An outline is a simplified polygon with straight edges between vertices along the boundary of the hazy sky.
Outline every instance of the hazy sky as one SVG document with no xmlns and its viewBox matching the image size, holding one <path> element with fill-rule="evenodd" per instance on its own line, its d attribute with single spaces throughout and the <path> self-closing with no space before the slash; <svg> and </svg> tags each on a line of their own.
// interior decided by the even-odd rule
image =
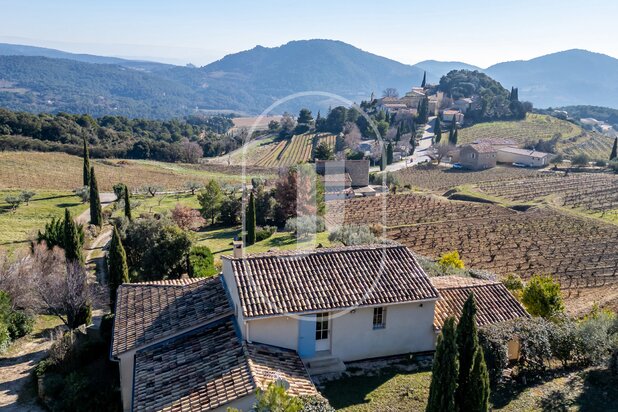
<svg viewBox="0 0 618 412">
<path fill-rule="evenodd" d="M 410 64 L 427 59 L 462 61 L 484 67 L 501 61 L 533 58 L 547 53 L 574 48 L 582 48 L 618 57 L 617 25 L 618 1 L 610 0 L 521 0 L 399 1 L 381 2 L 371 1 L 315 0 L 298 2 L 270 0 L 257 1 L 159 0 L 0 0 L 0 42 L 17 43 L 62 49 L 66 51 L 155 60 L 181 64 L 191 62 L 197 65 L 203 65 L 235 52 L 252 48 L 257 44 L 269 47 L 281 45 L 291 40 L 321 38 L 341 40 L 370 52 Z"/>
</svg>

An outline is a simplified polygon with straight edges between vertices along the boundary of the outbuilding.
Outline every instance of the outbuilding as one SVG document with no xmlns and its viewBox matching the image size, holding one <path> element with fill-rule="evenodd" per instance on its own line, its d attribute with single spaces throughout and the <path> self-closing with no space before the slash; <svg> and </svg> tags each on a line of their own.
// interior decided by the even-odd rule
<svg viewBox="0 0 618 412">
<path fill-rule="evenodd" d="M 497 161 L 500 163 L 508 163 L 510 164 L 517 163 L 531 167 L 543 167 L 548 165 L 551 154 L 534 150 L 514 148 L 515 147 L 501 147 L 497 153 Z"/>
</svg>

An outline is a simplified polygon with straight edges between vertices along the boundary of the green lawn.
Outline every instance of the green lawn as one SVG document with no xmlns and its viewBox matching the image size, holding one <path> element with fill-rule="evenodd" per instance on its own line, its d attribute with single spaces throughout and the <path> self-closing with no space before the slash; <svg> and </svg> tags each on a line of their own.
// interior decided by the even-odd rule
<svg viewBox="0 0 618 412">
<path fill-rule="evenodd" d="M 525 385 L 515 382 L 502 386 L 491 395 L 492 410 L 507 412 L 548 411 L 618 411 L 618 377 L 612 376 L 606 368 L 589 368 L 584 370 L 566 371 L 548 371 L 543 381 L 529 383 Z M 353 367 L 349 368 L 350 375 L 320 385 L 320 391 L 337 411 L 354 412 L 385 411 L 424 411 L 429 392 L 431 372 L 426 370 L 412 371 L 406 370 L 406 362 L 388 366 L 368 372 L 355 371 Z"/>
<path fill-rule="evenodd" d="M 143 213 L 149 214 L 158 213 L 169 213 L 178 203 L 197 209 L 201 208 L 197 199 L 197 195 L 192 195 L 189 193 L 182 193 L 180 194 L 159 194 L 153 197 L 153 196 L 142 194 L 136 195 L 132 195 L 130 201 L 133 207 L 132 214 L 136 217 Z M 123 214 L 123 210 L 116 210 L 114 216 L 120 216 Z"/>
<path fill-rule="evenodd" d="M 82 204 L 78 197 L 68 191 L 38 191 L 28 205 L 22 204 L 15 211 L 11 211 L 4 199 L 10 195 L 19 195 L 19 191 L 0 190 L 0 248 L 12 250 L 21 246 L 27 246 L 28 241 L 39 229 L 43 229 L 46 223 L 54 217 L 63 216 L 65 207 L 69 209 L 75 217 L 88 208 L 88 204 Z"/>
<path fill-rule="evenodd" d="M 249 253 L 259 253 L 266 252 L 272 249 L 284 250 L 303 249 L 311 249 L 320 244 L 325 247 L 331 246 L 327 232 L 317 234 L 315 240 L 309 239 L 297 242 L 294 236 L 288 232 L 278 232 L 269 238 L 250 246 L 245 250 Z M 235 236 L 239 235 L 241 228 L 238 226 L 233 228 L 208 227 L 203 231 L 197 233 L 197 244 L 209 247 L 215 256 L 217 262 L 222 255 L 232 254 L 232 243 Z"/>
</svg>

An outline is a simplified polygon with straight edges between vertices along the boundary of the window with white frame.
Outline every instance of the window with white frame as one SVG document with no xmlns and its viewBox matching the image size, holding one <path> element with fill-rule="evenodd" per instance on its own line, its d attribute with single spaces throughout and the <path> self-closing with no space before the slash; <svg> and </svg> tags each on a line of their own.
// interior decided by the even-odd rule
<svg viewBox="0 0 618 412">
<path fill-rule="evenodd" d="M 384 307 L 376 307 L 375 309 L 374 307 L 373 318 L 373 329 L 381 329 L 385 328 L 386 324 L 386 308 Z"/>
<path fill-rule="evenodd" d="M 316 340 L 321 340 L 328 339 L 329 331 L 329 313 L 318 313 L 316 316 Z"/>
</svg>

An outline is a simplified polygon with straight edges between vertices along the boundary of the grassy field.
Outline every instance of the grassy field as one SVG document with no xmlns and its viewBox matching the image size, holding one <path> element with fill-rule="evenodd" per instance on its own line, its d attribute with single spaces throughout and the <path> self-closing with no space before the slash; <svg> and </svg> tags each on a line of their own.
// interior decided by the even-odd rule
<svg viewBox="0 0 618 412">
<path fill-rule="evenodd" d="M 544 381 L 526 385 L 511 383 L 500 388 L 491 395 L 492 410 L 507 412 L 548 411 L 618 411 L 618 378 L 612 377 L 606 369 L 590 368 L 582 371 L 562 371 L 548 372 Z M 424 411 L 428 396 L 431 377 L 431 372 L 427 370 L 408 371 L 405 367 L 390 366 L 368 373 L 356 373 L 352 371 L 351 376 L 327 382 L 321 386 L 321 392 L 338 411 L 351 412 L 392 411 Z"/>
<path fill-rule="evenodd" d="M 196 195 L 192 195 L 189 193 L 179 193 L 177 194 L 165 194 L 153 196 L 144 194 L 134 195 L 131 196 L 132 212 L 133 216 L 138 216 L 143 213 L 148 214 L 158 213 L 161 214 L 169 213 L 178 203 L 197 209 L 201 208 Z M 123 215 L 123 210 L 116 210 L 113 216 L 119 216 Z"/>
<path fill-rule="evenodd" d="M 94 159 L 90 162 L 95 168 L 100 191 L 110 191 L 115 183 L 122 182 L 133 188 L 140 187 L 148 184 L 157 185 L 169 190 L 176 189 L 182 189 L 187 181 L 198 181 L 204 183 L 214 178 L 221 182 L 234 183 L 239 183 L 243 180 L 239 173 L 226 172 L 220 166 L 208 171 L 208 165 L 188 165 L 140 160 L 108 160 Z M 82 161 L 81 157 L 60 153 L 22 152 L 1 152 L 0 157 L 0 189 L 18 188 L 23 189 L 71 190 L 82 186 Z"/>
<path fill-rule="evenodd" d="M 284 250 L 301 249 L 309 249 L 314 248 L 317 244 L 321 244 L 326 247 L 330 245 L 327 232 L 317 234 L 315 241 L 311 239 L 299 242 L 288 232 L 277 232 L 271 237 L 246 248 L 247 253 L 259 253 L 266 252 L 272 249 Z M 197 244 L 209 247 L 215 256 L 216 261 L 220 261 L 221 255 L 228 255 L 232 254 L 232 243 L 235 237 L 240 234 L 240 226 L 236 227 L 228 228 L 213 227 L 197 233 Z"/>
<path fill-rule="evenodd" d="M 69 208 L 73 215 L 76 216 L 88 208 L 88 204 L 82 204 L 79 198 L 70 192 L 64 191 L 38 191 L 28 205 L 23 204 L 14 211 L 10 210 L 4 199 L 9 195 L 18 195 L 19 191 L 0 190 L 0 248 L 12 249 L 21 246 L 25 246 L 30 238 L 36 234 L 37 230 L 42 229 L 51 218 L 63 216 L 65 208 Z"/>
</svg>

